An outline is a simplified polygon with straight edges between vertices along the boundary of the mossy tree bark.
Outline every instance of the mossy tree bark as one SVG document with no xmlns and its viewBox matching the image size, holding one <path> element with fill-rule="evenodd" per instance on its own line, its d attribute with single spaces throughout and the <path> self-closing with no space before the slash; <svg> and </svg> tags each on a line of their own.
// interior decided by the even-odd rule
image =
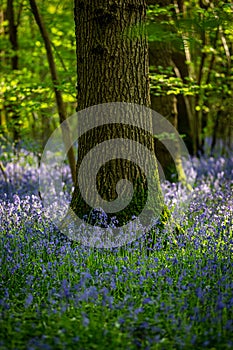
<svg viewBox="0 0 233 350">
<path fill-rule="evenodd" d="M 144 0 L 75 0 L 75 18 L 77 49 L 77 93 L 78 111 L 91 106 L 109 102 L 122 102 L 133 103 L 150 107 L 148 46 L 144 28 L 146 12 L 146 4 Z M 122 211 L 118 215 L 114 214 L 121 224 L 140 212 L 144 204 L 147 190 L 147 180 L 142 170 L 126 159 L 114 159 L 101 168 L 96 179 L 96 183 L 99 193 L 104 200 L 111 201 L 117 198 L 116 185 L 120 179 L 127 179 L 133 183 L 135 194 L 129 207 Z M 139 142 L 153 153 L 154 149 L 153 136 L 134 126 L 120 124 L 102 125 L 90 130 L 81 136 L 78 141 L 78 157 L 76 173 L 78 175 L 80 166 L 86 154 L 97 145 L 104 141 L 119 138 L 126 138 Z M 83 200 L 78 184 L 78 177 L 71 202 L 71 209 L 81 218 L 85 214 L 89 215 L 91 208 Z M 155 180 L 158 186 L 159 182 L 158 171 Z M 88 171 L 92 172 L 92 163 Z"/>
</svg>

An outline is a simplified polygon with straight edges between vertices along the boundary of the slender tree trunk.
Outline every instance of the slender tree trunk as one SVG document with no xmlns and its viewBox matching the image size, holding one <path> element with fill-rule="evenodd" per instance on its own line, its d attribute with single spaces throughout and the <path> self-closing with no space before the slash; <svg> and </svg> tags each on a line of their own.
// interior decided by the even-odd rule
<svg viewBox="0 0 233 350">
<path fill-rule="evenodd" d="M 3 95 L 2 97 L 4 102 L 3 102 L 1 107 L 0 108 L 0 122 L 1 132 L 4 133 L 5 133 L 6 123 L 6 110 L 4 105 L 5 103 L 4 98 L 4 94 L 1 95 Z M 4 26 L 3 25 L 5 18 L 5 11 L 2 9 L 0 9 L 0 37 L 4 37 L 6 35 Z M 1 47 L 0 49 L 0 63 L 3 68 L 6 63 L 6 57 L 5 52 Z"/>
<path fill-rule="evenodd" d="M 178 129 L 180 133 L 186 135 L 184 140 L 188 149 L 191 154 L 196 154 L 195 117 L 195 111 L 194 107 L 195 103 L 195 98 L 192 96 L 181 95 L 177 96 L 178 104 L 177 103 L 178 115 Z M 174 67 L 175 73 L 177 77 L 182 79 L 185 84 L 186 82 L 186 78 L 195 79 L 195 73 L 191 63 L 192 59 L 188 40 L 189 34 L 182 32 L 183 50 L 179 51 L 174 50 L 172 54 L 172 59 L 174 63 Z M 181 18 L 185 20 L 187 16 L 185 3 L 184 0 L 172 0 L 175 6 L 176 20 Z"/>
<path fill-rule="evenodd" d="M 144 0 L 75 0 L 75 15 L 77 50 L 77 71 L 78 77 L 77 92 L 78 110 L 107 102 L 127 102 L 146 106 L 150 106 L 148 48 L 144 28 L 144 24 L 146 13 L 146 5 Z M 117 216 L 119 222 L 123 223 L 139 212 L 144 200 L 142 195 L 146 190 L 146 180 L 140 168 L 134 166 L 128 161 L 124 159 L 114 159 L 101 170 L 101 175 L 97 177 L 97 187 L 102 198 L 108 201 L 116 200 L 116 185 L 119 180 L 126 178 L 133 182 L 137 195 L 130 208 L 112 216 Z M 91 130 L 80 137 L 78 141 L 78 150 L 77 175 L 84 157 L 88 151 L 103 141 L 118 138 L 132 139 L 141 143 L 154 153 L 153 135 L 146 135 L 141 130 L 129 125 L 116 124 L 118 125 L 103 125 Z M 91 211 L 90 207 L 83 201 L 77 181 L 71 204 L 71 207 L 80 218 Z M 92 163 L 88 171 L 92 172 Z M 158 174 L 155 182 L 159 183 Z"/>
<path fill-rule="evenodd" d="M 193 156 L 194 150 L 193 145 L 194 141 L 193 132 L 194 117 L 193 106 L 193 96 L 187 96 L 181 94 L 177 96 L 177 108 L 178 114 L 177 127 L 180 134 L 185 135 L 184 141 L 189 151 Z M 174 64 L 174 69 L 176 77 L 180 78 L 185 83 L 187 78 L 189 77 L 189 73 L 186 62 L 185 53 L 183 52 L 174 51 L 172 54 L 172 60 Z"/>
<path fill-rule="evenodd" d="M 18 68 L 18 52 L 17 54 L 18 48 L 18 43 L 17 30 L 18 30 L 16 22 L 15 24 L 14 5 L 14 0 L 8 0 L 7 3 L 7 18 L 9 22 L 9 36 L 11 44 L 12 49 L 14 52 L 14 54 L 12 56 L 12 68 L 13 70 L 17 70 Z"/>
<path fill-rule="evenodd" d="M 18 60 L 18 23 L 16 23 L 15 17 L 14 4 L 14 0 L 9 0 L 7 1 L 7 5 L 6 16 L 8 21 L 8 25 L 9 39 L 11 44 L 11 48 L 13 52 L 13 54 L 11 60 L 11 67 L 13 71 L 15 71 L 19 69 Z M 16 147 L 18 145 L 20 138 L 20 117 L 18 112 L 17 111 L 17 106 L 18 102 L 16 101 L 15 103 L 11 102 L 11 104 L 7 106 L 7 113 L 11 118 L 11 124 L 12 124 L 10 128 L 12 131 L 13 135 L 13 139 L 15 143 Z"/>
<path fill-rule="evenodd" d="M 165 118 L 177 129 L 177 120 L 178 116 L 177 109 L 177 100 L 175 95 L 168 95 L 156 96 L 151 93 L 151 105 L 152 109 L 161 114 Z M 157 67 L 159 66 L 165 69 L 172 66 L 171 53 L 171 47 L 166 43 L 162 43 L 154 42 L 150 44 L 150 65 Z M 155 139 L 155 150 L 157 158 L 161 165 L 167 179 L 171 180 L 171 175 L 176 172 L 175 165 L 173 160 L 170 154 L 164 145 L 157 139 Z"/>
<path fill-rule="evenodd" d="M 172 158 L 169 152 L 163 144 L 157 139 L 155 139 L 155 150 L 157 158 L 161 165 L 165 175 L 167 179 L 171 180 L 175 179 L 174 178 L 175 173 L 180 181 L 185 181 L 185 175 L 182 167 L 182 163 L 180 159 L 179 151 L 177 149 L 176 159 Z M 174 49 L 171 41 L 156 41 L 150 43 L 150 65 L 155 67 L 155 72 L 159 74 L 158 67 L 162 67 L 164 70 L 170 67 L 174 67 L 174 63 L 172 59 L 172 56 Z M 153 109 L 164 117 L 177 129 L 178 127 L 178 120 L 177 99 L 174 94 L 169 94 L 169 95 L 165 93 L 161 96 L 156 96 L 151 93 L 152 109 Z M 170 1 L 149 0 L 149 4 L 153 5 L 157 5 L 161 7 L 161 8 L 170 5 Z M 157 17 L 159 22 L 169 20 L 168 16 L 163 14 Z M 175 75 L 174 70 L 170 75 Z"/>
<path fill-rule="evenodd" d="M 30 0 L 30 5 L 37 24 L 39 28 L 44 41 L 45 46 L 52 79 L 54 91 L 56 99 L 57 107 L 61 125 L 62 123 L 62 129 L 64 144 L 67 145 L 73 144 L 70 141 L 71 135 L 69 126 L 67 121 L 66 123 L 66 110 L 62 96 L 62 95 L 59 89 L 59 81 L 55 64 L 51 45 L 48 33 L 42 19 L 40 14 L 35 0 Z M 70 147 L 67 154 L 72 176 L 73 182 L 75 182 L 76 176 L 76 164 L 75 155 L 73 147 Z"/>
</svg>

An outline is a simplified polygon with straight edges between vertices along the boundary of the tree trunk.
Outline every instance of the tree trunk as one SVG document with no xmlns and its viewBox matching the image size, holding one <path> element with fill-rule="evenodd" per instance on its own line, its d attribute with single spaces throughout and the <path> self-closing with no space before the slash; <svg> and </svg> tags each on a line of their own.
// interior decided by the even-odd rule
<svg viewBox="0 0 233 350">
<path fill-rule="evenodd" d="M 178 115 L 177 110 L 177 100 L 175 95 L 169 95 L 165 94 L 161 96 L 156 96 L 151 93 L 151 105 L 152 109 L 159 113 L 165 118 L 177 129 L 177 119 Z M 150 45 L 150 65 L 157 67 L 162 67 L 165 69 L 172 66 L 171 53 L 171 48 L 168 43 L 156 42 L 152 42 Z M 165 176 L 168 180 L 172 180 L 172 175 L 177 172 L 176 171 L 174 162 L 169 152 L 163 144 L 157 139 L 155 139 L 155 150 L 158 160 L 161 165 L 164 172 Z"/>
<path fill-rule="evenodd" d="M 17 24 L 15 20 L 14 1 L 12 0 L 8 0 L 7 3 L 7 8 L 6 12 L 8 23 L 9 39 L 11 44 L 11 48 L 14 54 L 12 55 L 11 62 L 11 67 L 13 71 L 15 71 L 19 69 L 18 60 L 18 22 Z M 11 102 L 11 104 L 7 106 L 7 112 L 11 117 L 11 128 L 13 136 L 13 139 L 15 143 L 16 147 L 17 147 L 20 140 L 20 118 L 19 114 L 17 110 L 17 106 L 18 102 L 16 100 L 16 103 Z"/>
<path fill-rule="evenodd" d="M 178 130 L 181 134 L 185 134 L 184 140 L 189 151 L 192 155 L 196 152 L 195 149 L 195 134 L 194 130 L 195 118 L 195 111 L 194 106 L 195 98 L 192 96 L 182 95 L 178 95 L 177 98 L 178 122 Z M 183 50 L 181 51 L 174 50 L 172 54 L 172 59 L 174 63 L 176 76 L 182 79 L 185 84 L 186 82 L 186 78 L 193 79 L 195 80 L 195 75 L 194 70 L 190 64 L 192 59 L 189 45 L 187 41 L 188 35 L 184 30 L 181 35 L 183 43 Z M 186 5 L 184 0 L 174 0 L 175 9 L 176 15 L 176 19 L 182 18 L 184 21 L 187 17 L 186 9 Z"/>
<path fill-rule="evenodd" d="M 77 88 L 78 111 L 91 106 L 109 102 L 121 102 L 134 103 L 139 105 L 150 106 L 148 53 L 147 41 L 144 29 L 144 24 L 146 13 L 146 5 L 144 0 L 75 0 L 75 17 L 77 48 L 77 73 L 78 77 Z M 120 179 L 127 179 L 134 185 L 134 195 L 131 203 L 126 209 L 114 214 L 109 213 L 109 217 L 116 216 L 120 225 L 131 219 L 132 215 L 137 215 L 141 210 L 144 204 L 147 191 L 147 182 L 143 171 L 128 160 L 126 154 L 125 159 L 113 159 L 100 169 L 96 181 L 96 185 L 100 195 L 108 202 L 117 199 L 116 186 Z M 154 153 L 153 135 L 149 135 L 140 128 L 136 128 L 132 125 L 124 125 L 119 123 L 101 125 L 83 134 L 78 141 L 78 158 L 76 171 L 77 177 L 83 159 L 88 152 L 101 142 L 118 138 L 129 139 L 139 142 Z M 81 219 L 84 214 L 89 214 L 92 209 L 83 199 L 78 186 L 78 177 L 71 204 L 71 208 Z M 158 171 L 154 178 L 159 188 Z M 92 174 L 92 164 L 89 164 L 89 173 Z M 93 190 L 89 188 L 87 192 Z M 114 114 L 114 105 L 112 110 Z"/>
<path fill-rule="evenodd" d="M 190 154 L 194 154 L 193 146 L 194 140 L 193 134 L 194 114 L 193 108 L 194 100 L 193 96 L 188 96 L 181 94 L 177 96 L 177 99 L 178 123 L 177 127 L 180 134 L 185 135 L 184 139 L 183 139 L 187 147 Z M 181 78 L 184 83 L 189 76 L 189 72 L 187 66 L 185 52 L 174 51 L 172 54 L 172 60 L 174 64 L 176 76 L 179 78 Z"/>
<path fill-rule="evenodd" d="M 52 80 L 56 101 L 59 118 L 62 128 L 63 141 L 68 150 L 67 154 L 70 168 L 73 182 L 75 182 L 76 175 L 75 172 L 75 165 L 76 161 L 73 146 L 69 147 L 66 145 L 71 145 L 71 136 L 69 124 L 66 120 L 67 118 L 65 105 L 62 96 L 62 94 L 59 88 L 59 81 L 55 63 L 51 44 L 48 33 L 38 9 L 37 4 L 35 0 L 30 0 L 30 6 L 36 22 L 40 30 L 40 32 L 44 41 L 45 46 Z"/>
<path fill-rule="evenodd" d="M 176 154 L 176 159 L 174 159 L 166 148 L 161 141 L 155 138 L 155 149 L 156 155 L 165 175 L 166 179 L 170 180 L 170 181 L 179 179 L 183 181 L 185 176 L 180 159 L 179 153 Z M 155 67 L 155 73 L 160 73 L 159 69 L 163 68 L 165 70 L 170 67 L 174 67 L 174 63 L 172 59 L 172 55 L 174 50 L 171 40 L 159 41 L 160 40 L 151 42 L 149 47 L 150 53 L 150 66 Z M 151 93 L 151 103 L 152 109 L 159 113 L 164 117 L 177 129 L 178 127 L 178 122 L 177 99 L 174 94 L 168 94 L 165 92 L 160 96 L 156 96 Z M 165 7 L 170 5 L 170 1 L 149 0 L 149 5 L 157 5 L 161 7 Z M 169 21 L 169 17 L 165 14 L 161 14 L 157 18 L 159 22 L 165 21 Z M 171 71 L 171 75 L 175 75 L 175 73 Z"/>
</svg>

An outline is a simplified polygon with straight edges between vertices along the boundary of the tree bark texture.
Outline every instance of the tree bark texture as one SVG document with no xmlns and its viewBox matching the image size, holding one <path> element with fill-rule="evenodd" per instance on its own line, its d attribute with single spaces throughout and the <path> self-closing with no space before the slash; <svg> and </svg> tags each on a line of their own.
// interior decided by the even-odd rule
<svg viewBox="0 0 233 350">
<path fill-rule="evenodd" d="M 78 78 L 77 91 L 78 111 L 92 105 L 108 102 L 132 102 L 145 105 L 150 106 L 149 84 L 148 49 L 143 24 L 146 13 L 145 0 L 112 1 L 108 0 L 88 0 L 84 1 L 80 0 L 75 0 L 75 13 L 77 48 L 77 70 Z"/>
<path fill-rule="evenodd" d="M 133 103 L 150 107 L 148 47 L 144 24 L 146 13 L 146 5 L 144 0 L 75 0 L 75 17 L 77 48 L 77 93 L 78 111 L 91 106 L 111 102 L 122 102 Z M 137 215 L 143 207 L 147 190 L 147 181 L 142 170 L 127 159 L 113 159 L 102 167 L 97 177 L 96 184 L 102 198 L 110 202 L 117 198 L 116 185 L 119 180 L 126 178 L 133 183 L 135 196 L 129 206 L 118 215 L 114 214 L 121 224 L 130 219 L 133 214 Z M 78 141 L 78 157 L 76 174 L 78 174 L 80 166 L 84 157 L 90 150 L 103 141 L 119 138 L 126 138 L 139 142 L 154 153 L 153 135 L 131 125 L 124 125 L 120 123 L 102 125 L 90 130 L 81 136 Z M 81 219 L 84 214 L 88 214 L 93 209 L 83 202 L 78 185 L 77 181 L 71 204 L 73 210 Z M 156 184 L 159 183 L 157 172 Z M 90 164 L 90 174 L 92 171 L 92 164 Z"/>
</svg>

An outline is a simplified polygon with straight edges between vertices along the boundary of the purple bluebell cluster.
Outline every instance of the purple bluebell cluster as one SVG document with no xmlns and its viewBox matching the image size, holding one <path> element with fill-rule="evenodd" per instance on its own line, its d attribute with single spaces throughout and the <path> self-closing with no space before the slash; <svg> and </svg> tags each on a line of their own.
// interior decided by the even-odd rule
<svg viewBox="0 0 233 350">
<path fill-rule="evenodd" d="M 118 222 L 117 218 L 113 216 L 114 217 L 109 218 L 108 216 L 102 208 L 93 208 L 89 215 L 84 215 L 83 220 L 91 225 L 101 226 L 102 228 L 106 228 L 110 227 L 114 228 L 117 227 Z"/>
<path fill-rule="evenodd" d="M 183 207 L 182 216 L 176 217 L 179 229 L 174 230 L 172 225 L 166 225 L 162 228 L 155 228 L 155 244 L 149 255 L 143 242 L 137 241 L 126 247 L 107 249 L 88 248 L 70 240 L 60 232 L 44 214 L 43 204 L 38 193 L 38 171 L 35 165 L 5 163 L 6 178 L 0 173 L 0 243 L 1 247 L 0 312 L 0 348 L 4 350 L 11 349 L 156 349 L 233 349 L 233 211 L 233 158 L 210 158 L 193 159 L 196 176 L 195 186 L 187 205 Z M 187 199 L 187 191 L 178 184 L 163 183 L 166 204 L 171 208 L 179 201 Z M 71 182 L 68 170 L 64 170 L 64 188 L 69 188 Z M 98 211 L 93 213 L 93 219 L 99 218 Z"/>
</svg>

